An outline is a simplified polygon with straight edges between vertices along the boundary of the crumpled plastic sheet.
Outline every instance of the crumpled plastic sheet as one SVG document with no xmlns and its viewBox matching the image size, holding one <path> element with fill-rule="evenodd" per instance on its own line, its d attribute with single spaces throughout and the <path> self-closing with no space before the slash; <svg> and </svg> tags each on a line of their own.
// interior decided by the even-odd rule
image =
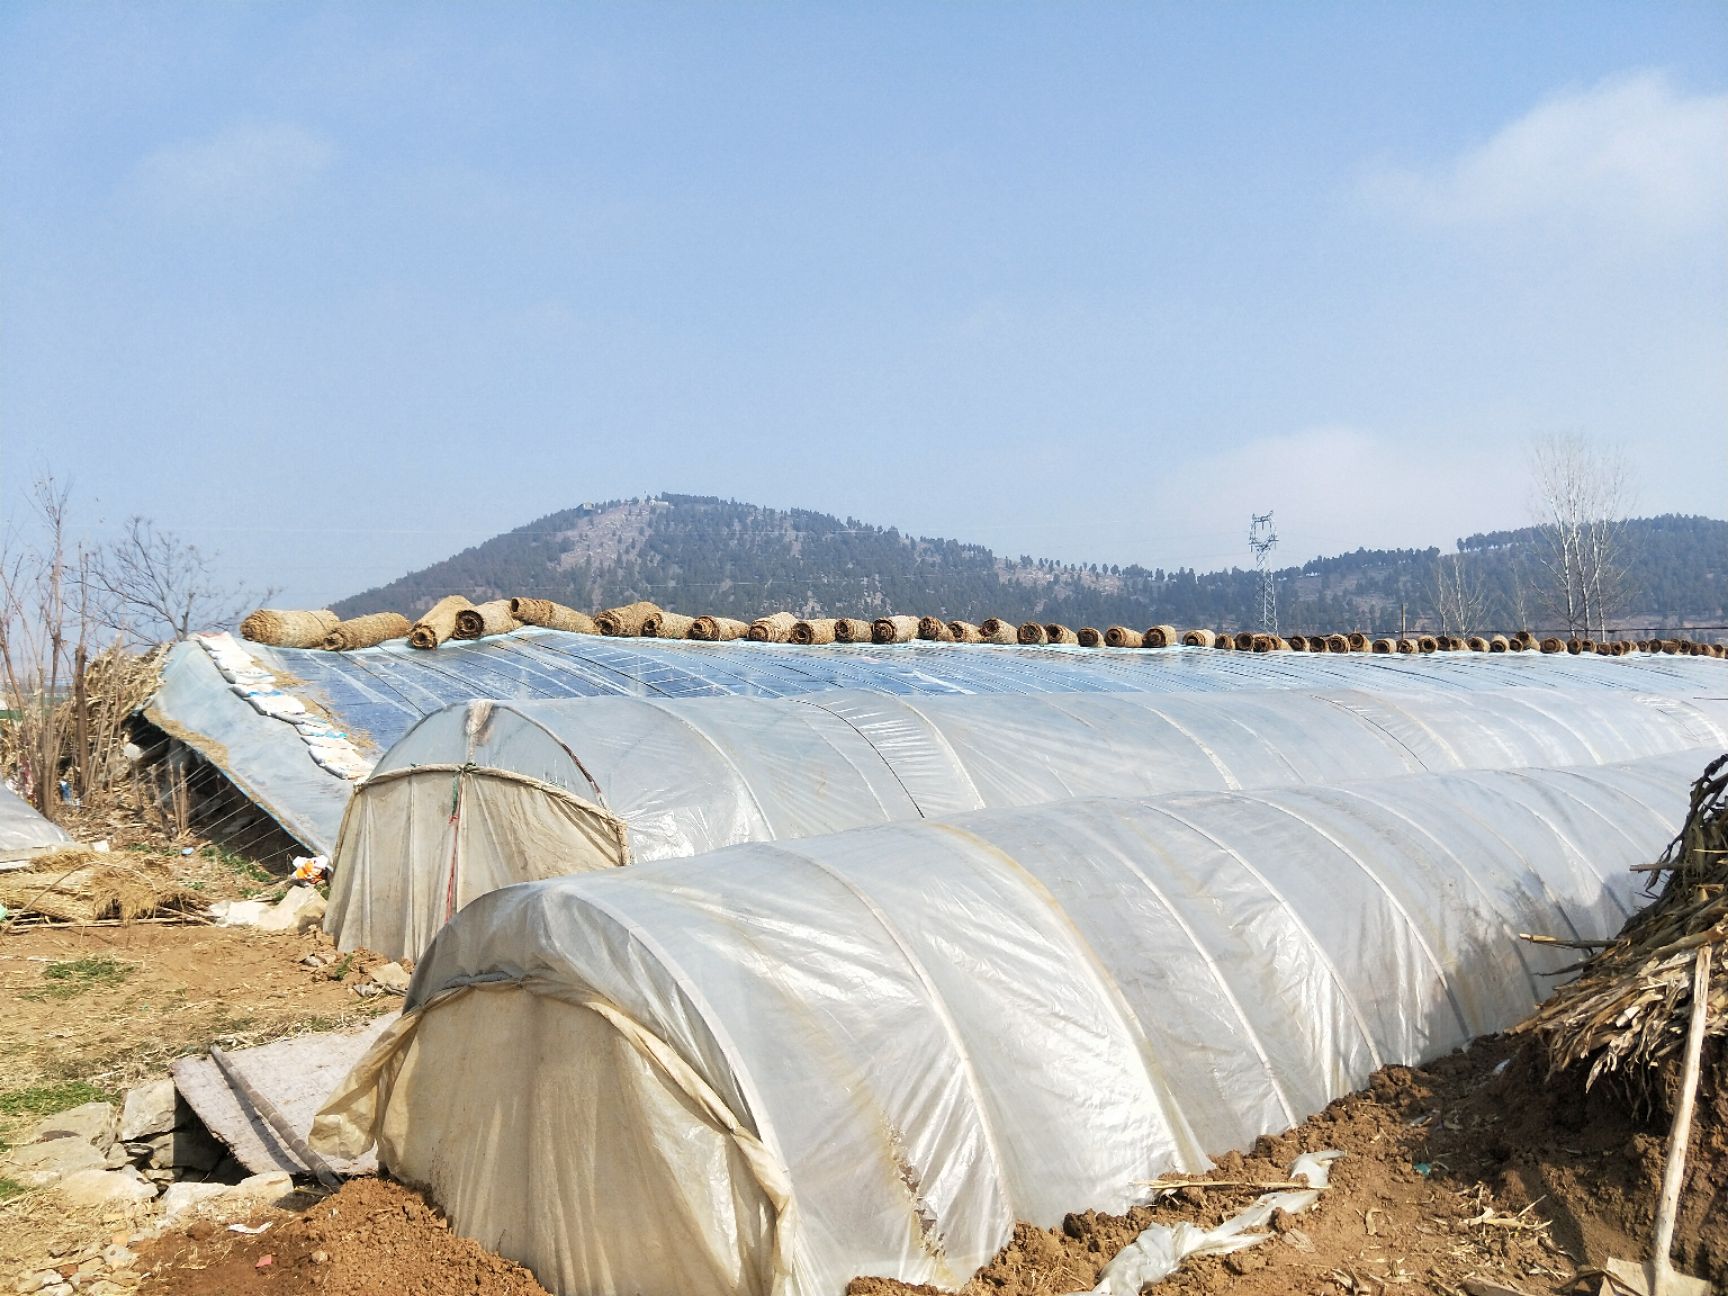
<svg viewBox="0 0 1728 1296">
<path fill-rule="evenodd" d="M 1262 1194 L 1248 1207 L 1212 1229 L 1205 1230 L 1185 1221 L 1172 1226 L 1155 1224 L 1143 1231 L 1106 1266 L 1097 1285 L 1087 1293 L 1074 1296 L 1136 1296 L 1145 1284 L 1159 1282 L 1175 1273 L 1190 1256 L 1221 1255 L 1245 1249 L 1266 1240 L 1270 1235 L 1262 1231 L 1279 1210 L 1295 1215 L 1312 1207 L 1328 1184 L 1330 1164 L 1346 1154 L 1337 1149 L 1304 1154 L 1291 1164 L 1290 1179 L 1308 1182 L 1311 1188 L 1274 1191 Z"/>
</svg>

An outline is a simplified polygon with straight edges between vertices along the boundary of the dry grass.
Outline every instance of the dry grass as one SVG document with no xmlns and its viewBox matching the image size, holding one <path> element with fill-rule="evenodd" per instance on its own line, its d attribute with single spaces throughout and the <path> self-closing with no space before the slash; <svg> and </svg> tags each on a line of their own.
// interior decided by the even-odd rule
<svg viewBox="0 0 1728 1296">
<path fill-rule="evenodd" d="M 1649 872 L 1664 879 L 1656 900 L 1631 917 L 1613 941 L 1595 950 L 1579 966 L 1579 977 L 1560 988 L 1526 1026 L 1546 1039 L 1553 1070 L 1587 1066 L 1587 1086 L 1608 1074 L 1620 1076 L 1637 1100 L 1646 1101 L 1665 1084 L 1683 1045 L 1693 997 L 1693 970 L 1700 948 L 1710 944 L 1718 954 L 1728 943 L 1728 754 L 1710 763 L 1692 788 L 1690 810 L 1681 832 Z M 1712 979 L 1706 1018 L 1706 1037 L 1728 1036 L 1728 968 Z"/>
</svg>

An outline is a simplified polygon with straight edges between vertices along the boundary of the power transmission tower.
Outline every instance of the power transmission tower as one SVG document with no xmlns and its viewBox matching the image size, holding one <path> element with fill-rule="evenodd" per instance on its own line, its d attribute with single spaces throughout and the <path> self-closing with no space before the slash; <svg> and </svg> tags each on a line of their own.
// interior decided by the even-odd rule
<svg viewBox="0 0 1728 1296">
<path fill-rule="evenodd" d="M 1260 621 L 1262 632 L 1277 635 L 1277 615 L 1274 579 L 1270 559 L 1270 551 L 1275 547 L 1278 538 L 1272 524 L 1274 514 L 1269 511 L 1266 515 L 1252 515 L 1249 540 L 1259 578 L 1261 600 Z"/>
</svg>

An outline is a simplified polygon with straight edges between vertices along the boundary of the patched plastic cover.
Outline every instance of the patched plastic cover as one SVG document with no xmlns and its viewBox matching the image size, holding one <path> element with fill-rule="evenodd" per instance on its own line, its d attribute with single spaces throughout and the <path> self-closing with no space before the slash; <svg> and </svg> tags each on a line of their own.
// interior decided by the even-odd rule
<svg viewBox="0 0 1728 1296">
<path fill-rule="evenodd" d="M 470 905 L 437 937 L 417 971 L 402 1019 L 326 1106 L 314 1134 L 326 1152 L 350 1155 L 376 1135 L 384 1167 L 431 1190 L 462 1232 L 530 1266 L 553 1291 L 594 1295 L 635 1291 L 839 1293 L 860 1273 L 956 1287 L 1007 1240 L 1016 1219 L 1052 1226 L 1071 1210 L 1123 1211 L 1144 1196 L 1144 1182 L 1289 1126 L 1360 1085 L 1378 1065 L 1424 1061 L 1528 1014 L 1572 952 L 1520 942 L 1520 931 L 1596 939 L 1615 932 L 1633 906 L 1628 866 L 1654 858 L 1680 825 L 1690 782 L 1715 750 L 1595 767 L 1421 774 L 1367 783 L 1070 801 L 769 843 L 499 890 Z M 608 1138 L 617 1156 L 589 1155 L 588 1136 Z"/>
<path fill-rule="evenodd" d="M 1598 763 L 1728 743 L 1728 704 L 1616 692 L 1518 689 L 1447 694 L 1277 691 L 1188 694 L 1101 693 L 901 697 L 848 690 L 794 698 L 597 699 L 460 705 L 431 715 L 392 748 L 354 798 L 337 850 L 327 926 L 343 949 L 364 946 L 395 957 L 416 956 L 450 914 L 498 885 L 638 861 L 691 856 L 742 842 L 786 840 L 983 808 L 1021 806 L 1072 798 L 1336 783 L 1427 771 Z"/>
</svg>

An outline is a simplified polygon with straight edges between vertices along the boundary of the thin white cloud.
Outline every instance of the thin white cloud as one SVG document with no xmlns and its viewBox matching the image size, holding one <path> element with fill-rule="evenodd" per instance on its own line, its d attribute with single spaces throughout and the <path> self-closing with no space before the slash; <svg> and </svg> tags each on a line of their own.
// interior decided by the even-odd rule
<svg viewBox="0 0 1728 1296">
<path fill-rule="evenodd" d="M 134 174 L 135 189 L 148 205 L 167 216 L 200 219 L 253 219 L 276 211 L 299 195 L 328 168 L 336 156 L 331 142 L 293 123 L 241 123 L 226 128 L 211 137 L 181 142 L 156 150 L 141 160 Z"/>
<path fill-rule="evenodd" d="M 1502 225 L 1535 222 L 1548 228 L 1592 226 L 1669 235 L 1719 229 L 1728 213 L 1728 93 L 1685 95 L 1661 72 L 1647 71 L 1613 77 L 1591 88 L 1553 95 L 1476 147 L 1434 167 L 1383 171 L 1368 177 L 1364 189 L 1372 202 L 1416 219 L 1442 225 Z"/>
</svg>

